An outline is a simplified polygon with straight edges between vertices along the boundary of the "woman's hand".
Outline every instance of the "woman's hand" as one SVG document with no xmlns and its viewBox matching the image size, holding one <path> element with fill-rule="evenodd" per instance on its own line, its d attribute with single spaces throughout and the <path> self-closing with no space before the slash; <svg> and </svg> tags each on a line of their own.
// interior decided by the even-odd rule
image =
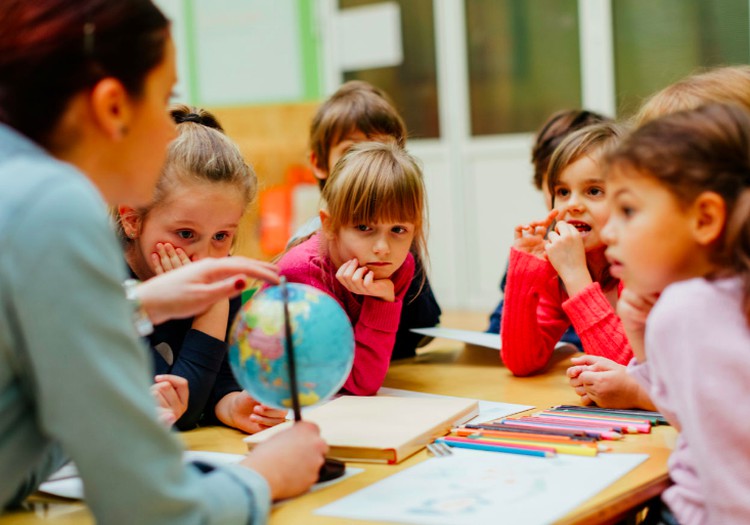
<svg viewBox="0 0 750 525">
<path fill-rule="evenodd" d="M 298 495 L 308 490 L 317 480 L 319 471 L 323 464 L 328 447 L 320 436 L 318 427 L 314 423 L 302 421 L 296 423 L 290 428 L 257 445 L 240 464 L 257 472 L 265 478 L 268 483 L 273 501 Z"/>
<path fill-rule="evenodd" d="M 545 246 L 548 232 L 553 225 L 555 217 L 559 214 L 557 210 L 552 210 L 545 220 L 517 226 L 515 229 L 513 247 L 518 250 L 535 256 L 541 259 L 546 259 Z"/>
<path fill-rule="evenodd" d="M 137 288 L 137 293 L 153 324 L 159 324 L 170 319 L 191 317 L 203 312 L 217 301 L 238 295 L 247 285 L 248 279 L 261 279 L 274 284 L 278 284 L 278 269 L 275 265 L 238 256 L 219 258 L 209 258 L 200 260 L 154 277 L 139 284 Z"/>
<path fill-rule="evenodd" d="M 155 382 L 151 387 L 151 392 L 155 399 L 159 408 L 159 417 L 164 424 L 170 427 L 184 414 L 187 409 L 189 396 L 189 392 L 188 381 L 182 377 L 170 374 L 155 375 Z"/>
<path fill-rule="evenodd" d="M 389 279 L 375 279 L 373 272 L 366 267 L 360 267 L 356 258 L 348 261 L 341 265 L 337 271 L 336 278 L 346 289 L 355 294 L 373 296 L 389 302 L 395 301 L 395 291 L 393 282 Z"/>
<path fill-rule="evenodd" d="M 226 425 L 243 431 L 252 434 L 284 422 L 288 411 L 275 409 L 259 403 L 244 392 L 232 392 L 224 396 L 216 405 L 215 412 L 218 419 Z"/>
</svg>

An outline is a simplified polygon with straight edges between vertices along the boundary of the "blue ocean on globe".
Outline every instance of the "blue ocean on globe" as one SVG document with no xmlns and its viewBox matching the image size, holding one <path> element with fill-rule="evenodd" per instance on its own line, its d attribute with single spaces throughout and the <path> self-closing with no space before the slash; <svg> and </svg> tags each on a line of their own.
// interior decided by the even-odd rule
<svg viewBox="0 0 750 525">
<path fill-rule="evenodd" d="M 350 321 L 338 302 L 327 294 L 311 286 L 290 282 L 287 286 L 289 301 L 288 305 L 294 350 L 300 406 L 308 406 L 327 399 L 339 390 L 350 373 L 354 357 L 354 336 Z M 281 286 L 274 286 L 255 294 L 239 311 L 230 332 L 229 361 L 237 381 L 253 398 L 266 405 L 277 408 L 292 408 L 292 402 L 285 346 L 286 342 L 282 292 Z"/>
</svg>

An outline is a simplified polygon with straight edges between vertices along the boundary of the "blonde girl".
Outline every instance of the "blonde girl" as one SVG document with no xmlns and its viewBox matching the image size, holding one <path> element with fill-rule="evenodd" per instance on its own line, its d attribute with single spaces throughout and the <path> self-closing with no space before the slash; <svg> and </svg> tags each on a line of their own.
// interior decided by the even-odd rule
<svg viewBox="0 0 750 525">
<path fill-rule="evenodd" d="M 256 177 L 236 146 L 225 134 L 213 115 L 201 109 L 179 106 L 171 109 L 171 115 L 177 126 L 178 136 L 169 146 L 167 158 L 151 202 L 142 208 L 118 206 L 121 235 L 125 244 L 125 257 L 133 277 L 145 280 L 205 258 L 221 258 L 229 255 L 243 213 L 256 194 Z M 217 302 L 203 313 L 192 318 L 170 321 L 157 326 L 149 338 L 157 376 L 153 391 L 163 407 L 171 408 L 177 418 L 177 428 L 184 430 L 203 424 L 221 423 L 248 432 L 255 432 L 283 421 L 285 413 L 259 404 L 243 392 L 236 382 L 227 361 L 226 335 L 228 327 L 241 304 L 239 297 Z M 172 375 L 187 379 L 189 396 L 176 385 Z"/>
<path fill-rule="evenodd" d="M 417 162 L 397 144 L 365 142 L 353 146 L 337 163 L 322 192 L 323 207 L 320 212 L 322 229 L 307 240 L 289 250 L 279 261 L 280 273 L 291 281 L 308 284 L 327 292 L 339 301 L 353 324 L 356 344 L 353 370 L 342 388 L 345 392 L 356 395 L 374 395 L 381 386 L 389 365 L 405 295 L 414 274 L 415 256 L 425 262 L 425 192 L 422 174 Z"/>
<path fill-rule="evenodd" d="M 546 220 L 518 226 L 510 257 L 501 332 L 503 361 L 512 374 L 524 376 L 538 372 L 547 364 L 555 345 L 571 324 L 580 336 L 584 352 L 608 357 L 620 363 L 627 363 L 632 353 L 614 308 L 619 291 L 618 282 L 610 276 L 600 231 L 609 216 L 601 159 L 622 135 L 621 129 L 613 123 L 600 123 L 581 129 L 568 136 L 553 153 L 547 179 L 553 208 Z"/>
</svg>

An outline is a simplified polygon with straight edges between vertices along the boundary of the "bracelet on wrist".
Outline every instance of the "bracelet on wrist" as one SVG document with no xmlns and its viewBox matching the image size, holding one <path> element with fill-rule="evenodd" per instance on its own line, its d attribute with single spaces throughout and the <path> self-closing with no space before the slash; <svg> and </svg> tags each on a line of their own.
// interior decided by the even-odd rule
<svg viewBox="0 0 750 525">
<path fill-rule="evenodd" d="M 154 330 L 153 324 L 150 319 L 138 295 L 137 286 L 140 282 L 135 279 L 126 279 L 123 283 L 126 297 L 133 306 L 133 323 L 138 335 L 144 337 L 150 335 Z"/>
</svg>

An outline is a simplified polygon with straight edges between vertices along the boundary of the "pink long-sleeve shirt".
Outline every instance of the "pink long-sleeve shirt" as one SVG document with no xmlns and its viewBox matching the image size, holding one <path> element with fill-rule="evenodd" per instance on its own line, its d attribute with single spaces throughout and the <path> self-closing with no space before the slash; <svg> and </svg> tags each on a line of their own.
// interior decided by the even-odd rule
<svg viewBox="0 0 750 525">
<path fill-rule="evenodd" d="M 404 297 L 414 274 L 415 264 L 413 256 L 409 254 L 403 265 L 390 277 L 394 284 L 395 302 L 389 302 L 370 296 L 355 294 L 346 289 L 336 278 L 336 268 L 328 256 L 321 250 L 319 232 L 306 241 L 290 249 L 279 262 L 280 274 L 286 276 L 289 281 L 311 285 L 327 293 L 336 299 L 347 314 L 353 326 L 355 341 L 355 356 L 352 370 L 342 389 L 348 393 L 355 395 L 374 395 L 382 385 L 389 366 L 400 318 Z"/>
<path fill-rule="evenodd" d="M 501 331 L 502 350 L 501 355 L 503 362 L 512 373 L 519 376 L 529 375 L 542 370 L 549 360 L 556 344 L 571 324 L 580 337 L 585 353 L 609 358 L 621 364 L 627 364 L 633 355 L 620 320 L 598 283 L 594 282 L 572 297 L 568 297 L 559 282 L 558 275 L 550 262 L 513 248 L 511 252 L 505 292 Z"/>
<path fill-rule="evenodd" d="M 738 278 L 730 278 L 711 282 L 701 278 L 682 282 L 667 287 L 650 313 L 647 321 L 645 348 L 647 360 L 643 363 L 632 362 L 627 369 L 647 390 L 653 402 L 673 426 L 680 431 L 677 444 L 669 460 L 670 476 L 675 484 L 663 492 L 662 498 L 682 525 L 713 524 L 750 524 L 750 448 L 748 441 L 750 422 L 750 329 L 742 310 L 742 284 Z"/>
</svg>

